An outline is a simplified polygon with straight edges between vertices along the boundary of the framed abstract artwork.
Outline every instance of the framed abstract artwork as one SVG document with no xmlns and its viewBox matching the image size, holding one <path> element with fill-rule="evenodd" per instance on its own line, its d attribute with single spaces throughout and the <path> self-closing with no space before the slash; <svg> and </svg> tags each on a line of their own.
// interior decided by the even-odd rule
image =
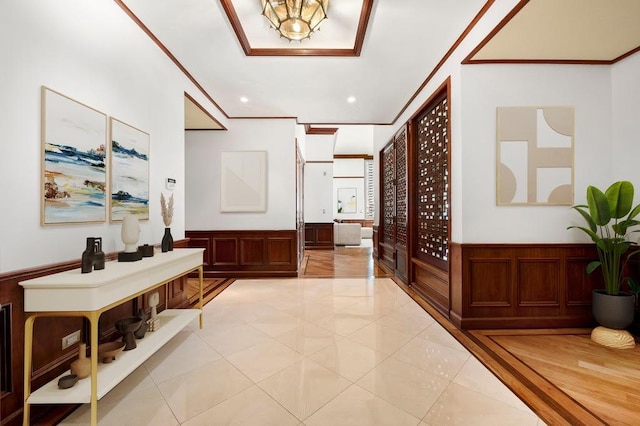
<svg viewBox="0 0 640 426">
<path fill-rule="evenodd" d="M 106 197 L 107 183 L 106 179 L 107 161 L 106 151 L 107 121 L 106 115 L 55 91 L 43 86 L 41 90 L 42 102 L 42 173 L 41 186 L 42 190 L 41 221 L 42 225 L 91 222 L 104 222 L 106 218 Z"/>
<path fill-rule="evenodd" d="M 127 213 L 135 215 L 141 220 L 149 220 L 149 159 L 150 139 L 149 134 L 111 117 L 110 122 L 111 148 L 111 172 L 110 221 L 121 221 Z"/>
<path fill-rule="evenodd" d="M 572 205 L 574 197 L 574 107 L 555 106 L 553 107 L 497 107 L 497 140 L 496 144 L 497 162 L 497 186 L 496 191 L 497 205 Z"/>
<path fill-rule="evenodd" d="M 234 151 L 232 152 L 221 152 L 221 212 L 264 212 L 267 208 L 267 151 Z"/>
<path fill-rule="evenodd" d="M 337 188 L 337 213 L 357 213 L 357 188 Z"/>
</svg>

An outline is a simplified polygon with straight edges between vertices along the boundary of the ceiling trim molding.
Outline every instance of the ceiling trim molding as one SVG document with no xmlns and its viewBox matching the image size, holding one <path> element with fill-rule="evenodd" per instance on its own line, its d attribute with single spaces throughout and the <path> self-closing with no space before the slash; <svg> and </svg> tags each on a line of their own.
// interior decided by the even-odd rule
<svg viewBox="0 0 640 426">
<path fill-rule="evenodd" d="M 620 61 L 636 53 L 640 52 L 640 46 L 637 47 L 624 54 L 619 56 L 619 57 L 613 59 L 612 63 L 615 63 Z"/>
<path fill-rule="evenodd" d="M 373 160 L 373 155 L 369 154 L 334 154 L 333 157 L 335 159 L 356 159 Z"/>
<path fill-rule="evenodd" d="M 147 35 L 169 58 L 200 91 L 205 96 L 226 118 L 230 118 L 226 112 L 220 107 L 192 75 L 187 70 L 169 50 L 151 31 L 125 4 L 123 0 L 114 0 L 116 4 L 120 6 L 123 11 L 143 30 Z"/>
<path fill-rule="evenodd" d="M 416 118 L 422 114 L 424 109 L 437 98 L 444 93 L 447 99 L 449 111 L 452 109 L 451 104 L 451 76 L 448 76 L 438 87 L 418 109 L 411 116 L 408 121 L 411 122 L 415 121 Z M 451 134 L 449 128 L 449 135 Z"/>
<path fill-rule="evenodd" d="M 297 48 L 290 49 L 278 48 L 252 48 L 248 40 L 233 6 L 232 0 L 220 0 L 220 1 L 239 42 L 246 56 L 350 56 L 360 56 L 374 0 L 363 0 L 357 31 L 353 48 L 347 49 L 319 49 Z"/>
<path fill-rule="evenodd" d="M 483 48 L 528 4 L 530 0 L 521 0 L 471 52 L 460 62 L 464 65 L 485 64 L 554 64 L 577 65 L 611 65 L 624 59 L 640 51 L 640 46 L 637 47 L 611 60 L 573 60 L 551 59 L 473 59 L 474 56 Z"/>
<path fill-rule="evenodd" d="M 446 62 L 480 20 L 488 11 L 495 1 L 496 0 L 487 0 L 485 4 L 453 44 L 434 68 L 423 82 L 409 99 L 401 110 L 393 119 L 390 124 L 394 125 L 399 118 L 408 108 L 420 93 L 433 78 L 435 75 Z M 526 2 L 530 0 L 522 0 Z"/>
<path fill-rule="evenodd" d="M 463 59 L 462 64 L 469 64 L 472 57 L 476 55 L 508 22 L 516 15 L 520 12 L 523 7 L 530 1 L 528 0 L 521 0 L 498 24 L 467 56 Z"/>
<path fill-rule="evenodd" d="M 197 101 L 188 93 L 185 90 L 184 95 L 187 98 L 204 114 L 208 117 L 220 127 L 219 129 L 194 129 L 196 128 L 188 129 L 184 129 L 187 130 L 217 130 L 215 131 L 222 130 L 229 130 L 221 123 L 211 114 Z"/>
<path fill-rule="evenodd" d="M 305 125 L 305 133 L 308 135 L 334 135 L 338 130 L 338 128 L 320 128 L 316 127 L 316 128 L 311 127 L 311 125 Z"/>
</svg>

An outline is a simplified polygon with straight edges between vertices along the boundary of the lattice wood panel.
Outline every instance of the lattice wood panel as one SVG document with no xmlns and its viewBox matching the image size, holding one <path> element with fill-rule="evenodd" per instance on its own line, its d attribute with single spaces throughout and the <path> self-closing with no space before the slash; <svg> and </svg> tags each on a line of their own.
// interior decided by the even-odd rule
<svg viewBox="0 0 640 426">
<path fill-rule="evenodd" d="M 396 172 L 396 244 L 407 248 L 407 153 L 407 133 L 405 127 L 401 132 L 397 134 L 395 138 Z"/>
<path fill-rule="evenodd" d="M 417 206 L 417 254 L 420 259 L 433 260 L 437 263 L 448 262 L 448 241 L 449 211 L 448 188 L 449 183 L 448 168 L 448 147 L 449 143 L 448 126 L 448 108 L 447 99 L 445 95 L 442 98 L 435 100 L 435 104 L 417 120 L 416 132 L 417 136 L 417 191 L 418 195 Z"/>
<path fill-rule="evenodd" d="M 393 147 L 392 145 L 384 151 L 382 161 L 383 165 L 382 175 L 383 173 L 383 229 L 382 242 L 392 243 L 394 239 L 395 195 L 395 163 Z"/>
</svg>

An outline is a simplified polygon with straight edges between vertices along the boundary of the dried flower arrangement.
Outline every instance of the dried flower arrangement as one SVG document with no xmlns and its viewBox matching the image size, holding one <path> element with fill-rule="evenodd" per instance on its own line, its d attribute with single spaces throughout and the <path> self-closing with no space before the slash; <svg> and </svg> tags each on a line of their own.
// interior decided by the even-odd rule
<svg viewBox="0 0 640 426">
<path fill-rule="evenodd" d="M 173 216 L 173 195 L 172 193 L 167 204 L 166 200 L 163 193 L 161 193 L 161 200 L 160 198 L 161 206 L 161 213 L 165 227 L 169 227 L 171 225 Z"/>
</svg>

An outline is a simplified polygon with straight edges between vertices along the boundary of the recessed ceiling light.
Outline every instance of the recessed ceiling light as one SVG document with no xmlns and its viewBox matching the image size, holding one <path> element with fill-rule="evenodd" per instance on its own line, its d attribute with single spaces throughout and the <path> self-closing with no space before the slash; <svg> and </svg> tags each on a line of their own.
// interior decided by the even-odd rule
<svg viewBox="0 0 640 426">
<path fill-rule="evenodd" d="M 347 99 L 347 102 L 350 103 L 354 103 L 356 100 L 357 99 L 353 96 L 349 96 Z"/>
<path fill-rule="evenodd" d="M 248 102 L 248 98 L 243 96 L 243 97 L 240 98 L 240 100 L 242 103 L 246 103 Z"/>
</svg>

